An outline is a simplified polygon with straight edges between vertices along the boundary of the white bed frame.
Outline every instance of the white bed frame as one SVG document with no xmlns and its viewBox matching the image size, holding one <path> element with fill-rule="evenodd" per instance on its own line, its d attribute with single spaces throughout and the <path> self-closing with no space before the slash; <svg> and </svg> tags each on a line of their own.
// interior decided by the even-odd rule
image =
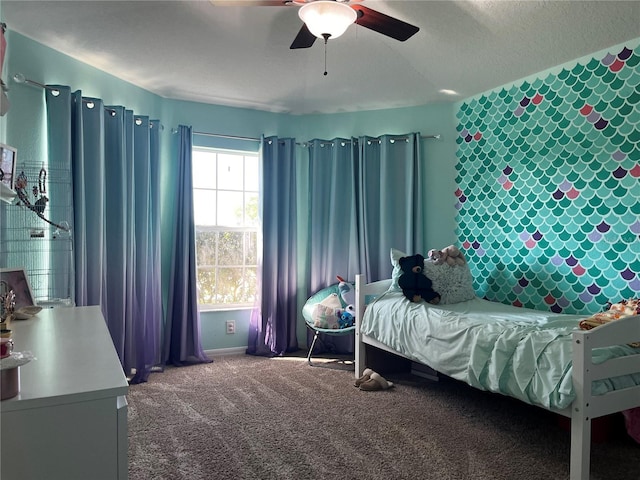
<svg viewBox="0 0 640 480">
<path fill-rule="evenodd" d="M 625 344 L 640 341 L 640 315 L 618 320 L 587 331 L 577 330 L 573 332 L 572 377 L 576 398 L 570 407 L 562 411 L 552 410 L 571 419 L 571 441 L 570 480 L 588 480 L 590 467 L 591 419 L 640 406 L 640 385 L 610 392 L 602 395 L 594 396 L 591 393 L 592 382 L 601 379 L 634 373 L 640 373 L 640 354 L 613 359 L 597 365 L 592 363 L 592 349 L 600 347 Z M 407 357 L 374 339 L 360 332 L 360 327 L 366 305 L 365 300 L 369 303 L 371 298 L 379 295 L 388 290 L 391 280 L 384 280 L 367 284 L 364 275 L 356 275 L 356 282 L 355 377 L 359 378 L 366 367 L 365 344 L 407 358 Z"/>
</svg>

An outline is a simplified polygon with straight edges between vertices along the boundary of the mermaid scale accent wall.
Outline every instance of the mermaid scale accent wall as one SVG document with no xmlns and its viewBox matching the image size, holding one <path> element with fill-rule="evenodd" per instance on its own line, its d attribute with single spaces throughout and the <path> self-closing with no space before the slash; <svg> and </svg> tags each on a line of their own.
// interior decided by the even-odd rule
<svg viewBox="0 0 640 480">
<path fill-rule="evenodd" d="M 527 307 L 570 313 L 594 313 L 602 310 L 607 303 L 640 296 L 640 45 L 619 47 L 615 52 L 563 69 L 558 73 L 487 93 L 463 103 L 456 114 L 458 119 L 456 197 L 458 241 L 470 262 L 477 294 L 491 300 Z"/>
</svg>

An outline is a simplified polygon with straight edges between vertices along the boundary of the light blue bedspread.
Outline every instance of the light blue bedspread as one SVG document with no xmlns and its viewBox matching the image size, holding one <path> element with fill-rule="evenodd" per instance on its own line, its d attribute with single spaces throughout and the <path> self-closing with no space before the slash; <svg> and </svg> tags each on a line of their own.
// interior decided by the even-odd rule
<svg viewBox="0 0 640 480">
<path fill-rule="evenodd" d="M 366 309 L 361 331 L 409 358 L 430 366 L 440 372 L 480 389 L 504 394 L 547 409 L 560 410 L 569 406 L 575 397 L 571 377 L 572 352 L 571 335 L 584 315 L 557 314 L 512 306 L 484 300 L 479 298 L 455 304 L 436 306 L 424 303 L 413 303 L 406 300 L 401 292 L 387 292 L 376 299 Z M 594 382 L 592 391 L 595 395 L 640 383 L 640 374 Z M 632 354 L 640 354 L 639 350 L 625 345 L 594 350 L 594 363 L 600 363 L 614 357 Z"/>
</svg>

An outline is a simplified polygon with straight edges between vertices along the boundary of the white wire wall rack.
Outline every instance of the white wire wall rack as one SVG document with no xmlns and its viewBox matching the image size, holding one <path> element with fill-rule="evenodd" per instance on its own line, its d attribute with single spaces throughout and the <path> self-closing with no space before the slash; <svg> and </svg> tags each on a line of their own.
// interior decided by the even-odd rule
<svg viewBox="0 0 640 480">
<path fill-rule="evenodd" d="M 72 181 L 70 169 L 58 167 L 47 167 L 30 163 L 22 163 L 16 170 L 16 190 L 19 194 L 12 203 L 0 203 L 0 267 L 24 268 L 28 275 L 35 301 L 39 306 L 71 306 L 75 305 L 74 296 L 73 225 L 73 212 Z"/>
</svg>

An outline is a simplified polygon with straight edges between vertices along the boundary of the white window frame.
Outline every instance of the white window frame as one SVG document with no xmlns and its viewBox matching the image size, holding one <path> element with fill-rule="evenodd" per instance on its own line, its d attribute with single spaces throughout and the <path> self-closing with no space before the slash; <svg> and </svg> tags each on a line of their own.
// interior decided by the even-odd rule
<svg viewBox="0 0 640 480">
<path fill-rule="evenodd" d="M 259 226 L 242 226 L 238 227 L 234 226 L 214 225 L 197 225 L 194 218 L 194 231 L 196 236 L 201 232 L 223 232 L 256 233 L 257 237 L 259 233 Z M 196 266 L 197 272 L 202 268 L 214 270 L 217 275 L 217 269 L 222 268 L 237 268 L 241 267 L 243 271 L 247 268 L 255 268 L 257 275 L 257 266 L 258 252 L 256 252 L 256 263 L 252 264 L 244 263 L 244 259 L 247 258 L 246 244 L 243 240 L 243 249 L 242 256 L 243 262 L 241 265 L 220 265 L 218 251 L 215 256 L 218 263 L 214 265 L 203 265 L 202 267 L 198 264 L 197 253 L 196 249 Z M 207 304 L 199 303 L 199 294 L 198 296 L 198 305 L 199 311 L 220 311 L 246 309 L 254 306 L 254 302 L 238 303 L 221 303 Z M 244 157 L 253 157 L 258 158 L 258 153 L 253 151 L 235 150 L 211 147 L 197 146 L 193 145 L 192 151 L 197 151 L 215 154 L 233 154 Z M 243 176 L 243 190 L 225 190 L 217 185 L 218 180 L 217 176 L 215 188 L 192 187 L 194 192 L 198 190 L 221 191 L 234 191 L 243 193 L 243 211 L 247 212 L 245 203 L 247 193 L 259 193 L 252 190 L 247 190 L 245 183 L 247 177 Z"/>
</svg>

